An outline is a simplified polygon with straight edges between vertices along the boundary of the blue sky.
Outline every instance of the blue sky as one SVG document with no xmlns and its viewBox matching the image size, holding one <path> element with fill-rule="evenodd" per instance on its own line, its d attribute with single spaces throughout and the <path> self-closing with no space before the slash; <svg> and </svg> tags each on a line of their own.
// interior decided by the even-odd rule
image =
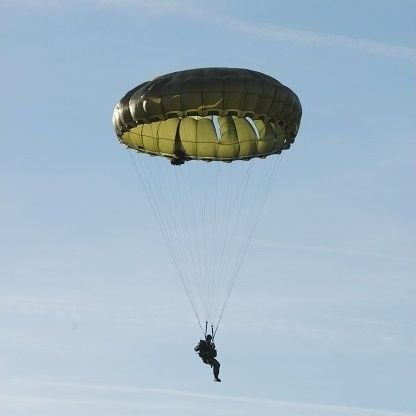
<svg viewBox="0 0 416 416">
<path fill-rule="evenodd" d="M 416 97 L 416 3 L 412 1 L 312 1 L 204 2 L 200 1 L 2 0 L 0 6 L 1 95 L 0 210 L 0 413 L 7 416 L 34 415 L 195 415 L 336 415 L 385 416 L 416 415 L 416 356 L 415 205 Z M 300 132 L 293 148 L 284 155 L 279 173 L 228 305 L 217 340 L 223 382 L 218 385 L 191 350 L 201 334 L 127 152 L 118 143 L 111 125 L 112 108 L 127 90 L 142 82 L 171 71 L 206 66 L 246 67 L 272 75 L 299 94 L 304 112 Z"/>
</svg>

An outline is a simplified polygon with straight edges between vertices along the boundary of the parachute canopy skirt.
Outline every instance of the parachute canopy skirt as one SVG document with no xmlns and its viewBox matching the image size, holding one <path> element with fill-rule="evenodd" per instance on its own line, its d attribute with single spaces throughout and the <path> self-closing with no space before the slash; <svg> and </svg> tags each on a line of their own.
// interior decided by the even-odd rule
<svg viewBox="0 0 416 416">
<path fill-rule="evenodd" d="M 248 160 L 256 157 L 261 158 L 280 153 L 293 143 L 299 128 L 302 111 L 300 100 L 294 92 L 272 77 L 252 70 L 235 68 L 203 68 L 180 71 L 160 76 L 151 81 L 144 82 L 127 93 L 114 108 L 113 125 L 120 142 L 132 149 L 155 156 L 161 156 L 171 159 L 172 163 L 190 160 L 217 161 L 231 162 L 235 160 Z"/>
</svg>

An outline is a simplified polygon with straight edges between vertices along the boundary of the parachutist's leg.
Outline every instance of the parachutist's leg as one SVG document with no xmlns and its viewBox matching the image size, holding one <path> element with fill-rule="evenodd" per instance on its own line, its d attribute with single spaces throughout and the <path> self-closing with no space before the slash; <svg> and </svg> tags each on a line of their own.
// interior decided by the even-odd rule
<svg viewBox="0 0 416 416">
<path fill-rule="evenodd" d="M 214 367 L 213 365 L 213 369 L 214 377 L 217 378 L 218 378 L 220 369 L 220 364 L 217 360 L 213 360 L 215 361 Z"/>
<path fill-rule="evenodd" d="M 211 358 L 209 362 L 209 363 L 213 369 L 213 373 L 215 380 L 219 381 L 219 378 L 220 364 L 216 359 L 212 358 Z"/>
</svg>

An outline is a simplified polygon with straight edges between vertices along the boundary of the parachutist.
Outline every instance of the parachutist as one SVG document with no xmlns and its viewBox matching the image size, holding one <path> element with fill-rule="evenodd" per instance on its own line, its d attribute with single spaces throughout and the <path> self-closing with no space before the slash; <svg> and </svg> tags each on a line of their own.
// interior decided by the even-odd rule
<svg viewBox="0 0 416 416">
<path fill-rule="evenodd" d="M 217 355 L 217 353 L 214 342 L 212 342 L 212 335 L 207 335 L 205 340 L 200 340 L 198 344 L 194 349 L 198 354 L 204 363 L 211 366 L 213 369 L 214 381 L 221 382 L 218 376 L 219 376 L 220 364 L 215 358 Z"/>
</svg>

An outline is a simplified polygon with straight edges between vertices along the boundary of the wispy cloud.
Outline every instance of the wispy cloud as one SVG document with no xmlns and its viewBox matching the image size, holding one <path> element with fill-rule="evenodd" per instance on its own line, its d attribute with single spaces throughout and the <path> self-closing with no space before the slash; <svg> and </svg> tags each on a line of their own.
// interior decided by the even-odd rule
<svg viewBox="0 0 416 416">
<path fill-rule="evenodd" d="M 159 292 L 148 296 L 148 302 L 140 304 L 139 308 L 135 302 L 125 299 L 124 305 L 116 300 L 83 299 L 78 296 L 75 298 L 70 298 L 60 297 L 55 294 L 45 295 L 0 294 L 0 313 L 3 317 L 8 315 L 26 317 L 46 317 L 51 318 L 57 321 L 65 320 L 74 324 L 85 321 L 98 323 L 103 322 L 115 324 L 123 323 L 128 325 L 137 326 L 147 325 L 150 320 L 155 324 L 162 327 L 171 325 L 171 322 L 167 320 L 165 311 L 174 308 L 174 304 L 167 302 L 175 297 L 167 292 Z M 194 321 L 185 319 L 185 322 L 181 321 L 180 325 L 191 325 Z M 159 303 L 167 305 L 162 308 Z"/>
<path fill-rule="evenodd" d="M 233 331 L 267 332 L 272 335 L 281 337 L 290 343 L 299 340 L 318 343 L 331 341 L 333 345 L 342 348 L 346 345 L 353 345 L 359 339 L 367 345 L 383 349 L 413 349 L 415 344 L 411 323 L 405 321 L 374 319 L 365 316 L 346 316 L 341 312 L 344 305 L 367 304 L 373 300 L 364 291 L 360 299 L 344 293 L 323 293 L 319 296 L 303 296 L 299 293 L 295 296 L 262 294 L 261 298 L 240 294 L 233 300 L 235 307 L 227 315 L 227 321 L 232 322 Z M 98 299 L 70 299 L 49 295 L 40 296 L 32 295 L 4 294 L 0 296 L 0 315 L 20 319 L 26 322 L 31 319 L 54 325 L 50 331 L 66 331 L 92 325 L 96 328 L 102 328 L 104 324 L 119 328 L 121 324 L 126 332 L 148 327 L 186 329 L 194 328 L 195 323 L 191 314 L 186 314 L 187 310 L 179 311 L 175 302 L 168 306 L 169 302 L 167 293 L 159 293 L 148 302 L 140 302 L 140 307 L 136 303 L 111 301 L 102 302 Z M 25 342 L 34 342 L 31 331 L 9 334 L 9 343 L 17 336 L 20 343 L 23 335 Z M 249 303 L 259 313 L 249 314 L 241 323 L 240 314 Z M 88 338 L 95 348 L 95 338 Z M 329 309 L 333 312 L 329 317 L 326 312 Z M 179 317 L 172 322 L 171 315 Z M 7 327 L 4 331 L 11 332 Z"/>
<path fill-rule="evenodd" d="M 185 4 L 182 2 L 175 0 L 154 0 L 150 1 L 146 0 L 91 0 L 98 4 L 106 5 L 111 6 L 125 6 L 139 9 L 144 10 L 151 12 L 158 13 L 169 13 L 177 11 L 184 8 Z"/>
<path fill-rule="evenodd" d="M 149 13 L 160 14 L 170 14 L 180 11 L 180 18 L 196 19 L 222 26 L 224 29 L 262 38 L 303 46 L 312 46 L 326 48 L 336 48 L 355 51 L 370 55 L 375 55 L 392 58 L 416 61 L 416 48 L 412 47 L 375 41 L 346 35 L 330 33 L 324 33 L 287 28 L 282 26 L 261 24 L 225 15 L 224 11 L 214 16 L 204 7 L 197 7 L 194 2 L 187 0 L 180 1 L 174 0 L 84 0 L 0 0 L 0 4 L 17 4 L 29 6 L 53 6 L 60 7 L 64 5 L 73 5 L 78 2 L 84 4 L 88 2 L 92 4 L 101 5 L 105 7 L 127 7 Z"/>
<path fill-rule="evenodd" d="M 413 260 L 413 257 L 405 254 L 397 255 L 373 250 L 363 247 L 358 247 L 352 248 L 348 247 L 319 245 L 295 244 L 288 243 L 280 244 L 263 240 L 255 239 L 250 243 L 253 245 L 274 249 L 282 249 L 294 251 L 314 252 L 324 254 L 331 254 L 351 256 L 380 258 L 387 259 L 385 258 L 400 260 Z"/>
<path fill-rule="evenodd" d="M 128 7 L 156 13 L 170 13 L 175 11 L 184 6 L 182 2 L 174 0 L 154 0 L 150 1 L 146 0 L 0 0 L 0 4 L 11 4 L 32 7 L 58 7 L 73 6 L 77 4 L 84 5 L 88 3 L 94 5 L 100 5 L 110 7 Z"/>
<path fill-rule="evenodd" d="M 58 403 L 70 405 L 104 405 L 109 415 L 113 410 L 110 406 L 114 405 L 128 407 L 155 409 L 163 402 L 164 408 L 168 405 L 171 415 L 190 413 L 198 409 L 198 414 L 203 415 L 217 412 L 226 415 L 235 414 L 242 410 L 247 414 L 264 414 L 262 413 L 248 413 L 255 411 L 259 412 L 266 411 L 277 415 L 330 416 L 341 416 L 353 414 L 357 416 L 415 416 L 415 413 L 408 413 L 347 406 L 339 406 L 314 403 L 277 400 L 266 398 L 203 393 L 171 389 L 109 385 L 72 383 L 56 381 L 16 380 L 10 380 L 2 379 L 0 383 L 3 393 L 0 397 L 0 403 L 17 402 L 23 407 L 36 403 Z M 187 413 L 183 412 L 185 402 Z"/>
<path fill-rule="evenodd" d="M 290 29 L 281 26 L 265 25 L 254 25 L 249 22 L 238 19 L 226 17 L 221 19 L 220 23 L 227 28 L 244 33 L 264 38 L 268 38 L 300 45 L 324 47 L 333 47 L 358 51 L 368 54 L 378 55 L 393 58 L 400 58 L 416 60 L 416 48 L 407 46 L 396 45 L 343 35 Z"/>
</svg>

